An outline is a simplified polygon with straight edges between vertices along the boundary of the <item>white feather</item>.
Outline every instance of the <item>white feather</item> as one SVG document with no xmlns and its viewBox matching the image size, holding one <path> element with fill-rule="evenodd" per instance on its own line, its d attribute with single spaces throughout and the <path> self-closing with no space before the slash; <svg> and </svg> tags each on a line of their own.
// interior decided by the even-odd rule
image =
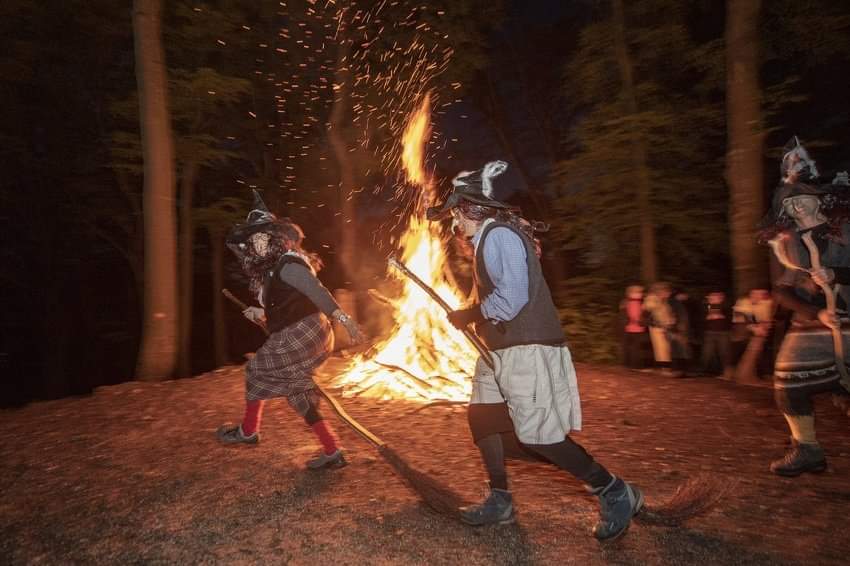
<svg viewBox="0 0 850 566">
<path fill-rule="evenodd" d="M 475 171 L 462 171 L 455 176 L 452 180 L 453 187 L 465 186 L 469 184 L 463 179 Z"/>
<path fill-rule="evenodd" d="M 506 162 L 498 160 L 496 161 L 488 162 L 484 167 L 482 173 L 482 193 L 488 198 L 493 198 L 493 192 L 492 179 L 502 173 L 507 169 L 508 165 Z"/>
</svg>

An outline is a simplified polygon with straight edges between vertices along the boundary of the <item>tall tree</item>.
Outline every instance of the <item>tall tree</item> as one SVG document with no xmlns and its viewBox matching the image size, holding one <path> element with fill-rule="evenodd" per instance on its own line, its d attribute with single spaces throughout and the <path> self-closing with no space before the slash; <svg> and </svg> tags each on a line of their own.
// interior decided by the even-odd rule
<svg viewBox="0 0 850 566">
<path fill-rule="evenodd" d="M 646 142 L 636 121 L 638 117 L 638 108 L 637 97 L 633 75 L 633 66 L 626 40 L 626 30 L 622 0 L 613 0 L 613 35 L 615 50 L 621 81 L 621 96 L 624 101 L 630 123 L 628 127 L 635 175 L 635 188 L 638 220 L 640 225 L 640 264 L 642 280 L 646 283 L 652 283 L 658 279 L 658 262 L 655 238 L 655 230 L 650 203 L 651 190 Z"/>
<path fill-rule="evenodd" d="M 135 45 L 136 73 L 140 104 L 140 124 L 144 165 L 145 271 L 145 297 L 142 341 L 137 362 L 136 377 L 142 380 L 162 380 L 171 377 L 175 367 L 177 351 L 177 282 L 174 153 L 168 105 L 168 87 L 165 60 L 161 34 L 161 0 L 134 0 L 133 23 Z"/>
<path fill-rule="evenodd" d="M 617 347 L 611 336 L 617 305 L 625 287 L 638 280 L 668 279 L 690 286 L 704 281 L 723 282 L 726 245 L 723 222 L 725 211 L 719 152 L 723 136 L 721 106 L 717 103 L 722 87 L 722 50 L 717 40 L 698 39 L 687 24 L 694 15 L 684 6 L 673 6 L 661 0 L 601 3 L 594 20 L 581 31 L 577 50 L 565 68 L 564 87 L 574 118 L 571 129 L 564 131 L 564 146 L 571 154 L 558 163 L 552 178 L 553 190 L 560 192 L 556 207 L 564 221 L 553 224 L 551 237 L 569 259 L 571 277 L 557 290 L 570 337 L 589 358 L 613 360 Z M 664 245 L 653 245 L 654 237 Z"/>
<path fill-rule="evenodd" d="M 195 211 L 195 222 L 207 231 L 210 245 L 211 265 L 211 290 L 213 318 L 213 359 L 217 367 L 224 365 L 228 359 L 228 352 L 227 348 L 228 336 L 225 320 L 223 298 L 221 290 L 226 287 L 224 274 L 225 238 L 228 230 L 232 228 L 233 224 L 243 219 L 249 203 L 240 199 L 229 197 L 225 197 Z"/>
<path fill-rule="evenodd" d="M 726 17 L 727 123 L 728 136 L 726 166 L 726 178 L 729 189 L 729 221 L 732 265 L 735 290 L 739 297 L 753 288 L 765 286 L 767 277 L 765 254 L 756 244 L 755 229 L 764 210 L 763 185 L 763 163 L 762 159 L 764 134 L 761 112 L 761 93 L 759 79 L 759 17 L 761 6 L 761 0 L 728 0 Z"/>
</svg>

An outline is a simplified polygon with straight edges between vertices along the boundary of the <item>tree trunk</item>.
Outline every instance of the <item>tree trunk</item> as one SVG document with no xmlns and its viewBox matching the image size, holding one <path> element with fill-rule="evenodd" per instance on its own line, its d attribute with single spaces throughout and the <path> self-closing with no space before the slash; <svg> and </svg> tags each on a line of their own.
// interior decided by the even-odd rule
<svg viewBox="0 0 850 566">
<path fill-rule="evenodd" d="M 191 340 L 193 317 L 193 261 L 194 239 L 193 200 L 195 184 L 200 166 L 196 163 L 191 162 L 184 165 L 180 193 L 180 236 L 179 275 L 180 279 L 179 292 L 179 342 L 178 375 L 182 377 L 191 375 Z"/>
<path fill-rule="evenodd" d="M 145 293 L 142 337 L 136 372 L 139 380 L 164 380 L 171 376 L 175 368 L 177 349 L 177 321 L 176 317 L 177 295 L 175 199 L 173 144 L 167 100 L 166 68 L 160 30 L 161 0 L 135 0 L 133 14 L 137 86 L 139 93 L 141 134 L 144 163 L 144 191 L 143 202 L 145 229 Z"/>
<path fill-rule="evenodd" d="M 212 277 L 213 317 L 214 359 L 216 367 L 221 367 L 227 364 L 229 359 L 227 327 L 225 321 L 223 298 L 221 291 L 224 287 L 224 258 L 225 250 L 223 233 L 217 229 L 210 228 L 209 233 L 210 244 L 212 253 Z"/>
<path fill-rule="evenodd" d="M 650 198 L 651 190 L 646 143 L 637 125 L 633 123 L 631 127 L 630 136 L 632 140 L 633 164 L 636 175 L 636 200 L 638 216 L 640 224 L 640 247 L 641 277 L 645 283 L 651 283 L 658 280 L 658 264 L 655 234 Z M 622 0 L 613 0 L 613 16 L 615 49 L 622 82 L 622 91 L 628 114 L 633 119 L 637 118 L 638 108 L 631 61 L 626 41 L 626 30 Z"/>
<path fill-rule="evenodd" d="M 764 209 L 762 148 L 764 135 L 762 129 L 760 104 L 761 98 L 758 76 L 758 24 L 761 0 L 728 0 L 726 20 L 727 121 L 728 141 L 726 168 L 726 179 L 730 190 L 729 213 L 731 252 L 734 284 L 737 296 L 742 296 L 751 289 L 765 286 L 767 273 L 765 253 L 758 247 L 756 240 L 756 228 Z"/>
<path fill-rule="evenodd" d="M 351 74 L 349 65 L 350 45 L 345 24 L 341 21 L 338 33 L 338 47 L 334 81 L 334 99 L 330 116 L 329 141 L 333 150 L 340 174 L 339 199 L 340 222 L 338 254 L 346 282 L 356 281 L 356 261 L 355 256 L 357 248 L 356 215 L 353 191 L 355 187 L 353 167 L 345 138 L 344 126 L 346 122 L 347 110 L 350 105 L 351 83 Z"/>
</svg>

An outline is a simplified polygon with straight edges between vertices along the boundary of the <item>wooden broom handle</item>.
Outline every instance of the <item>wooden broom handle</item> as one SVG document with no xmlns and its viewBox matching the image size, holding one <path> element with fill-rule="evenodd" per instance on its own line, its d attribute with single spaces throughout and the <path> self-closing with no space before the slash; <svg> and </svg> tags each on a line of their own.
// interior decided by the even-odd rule
<svg viewBox="0 0 850 566">
<path fill-rule="evenodd" d="M 835 363 L 841 378 L 842 383 L 850 386 L 850 376 L 844 362 L 844 356 L 843 339 L 839 322 L 839 328 L 831 328 L 833 338 Z M 810 261 L 813 269 L 822 269 L 819 251 L 809 231 L 804 234 L 801 239 L 808 250 L 810 255 Z M 837 286 L 834 288 L 827 283 L 819 284 L 825 295 L 827 304 L 827 309 L 831 314 L 836 314 L 836 302 Z"/>
</svg>

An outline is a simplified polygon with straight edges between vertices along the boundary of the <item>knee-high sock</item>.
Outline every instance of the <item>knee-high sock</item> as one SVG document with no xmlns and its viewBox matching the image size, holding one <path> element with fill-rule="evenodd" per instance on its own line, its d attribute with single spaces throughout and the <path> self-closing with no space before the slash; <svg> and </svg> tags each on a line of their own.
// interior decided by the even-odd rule
<svg viewBox="0 0 850 566">
<path fill-rule="evenodd" d="M 318 438 L 322 445 L 324 453 L 328 455 L 332 454 L 337 451 L 338 447 L 334 431 L 330 425 L 326 420 L 322 419 L 311 424 L 311 428 Z"/>
<path fill-rule="evenodd" d="M 815 421 L 813 415 L 797 415 L 783 414 L 787 421 L 793 437 L 798 443 L 805 444 L 817 444 L 815 428 Z"/>
<path fill-rule="evenodd" d="M 250 436 L 259 431 L 264 404 L 264 400 L 255 400 L 251 401 L 246 401 L 245 411 L 241 426 L 243 434 L 246 436 Z"/>
<path fill-rule="evenodd" d="M 566 471 L 595 489 L 604 488 L 612 481 L 613 477 L 607 470 L 592 458 L 583 447 L 568 437 L 560 443 L 545 445 L 525 445 L 530 449 L 539 453 L 561 469 Z"/>
<path fill-rule="evenodd" d="M 507 477 L 502 440 L 500 433 L 495 433 L 480 439 L 476 443 L 481 454 L 489 479 L 491 489 L 498 489 L 507 490 Z"/>
</svg>

